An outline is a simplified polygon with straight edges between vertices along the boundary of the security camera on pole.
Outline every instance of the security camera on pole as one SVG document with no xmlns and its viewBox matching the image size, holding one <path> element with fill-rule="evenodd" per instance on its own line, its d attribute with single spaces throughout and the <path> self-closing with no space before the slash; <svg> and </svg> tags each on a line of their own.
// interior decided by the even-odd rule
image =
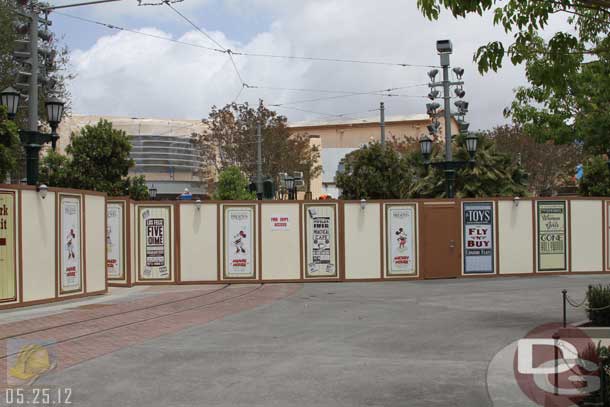
<svg viewBox="0 0 610 407">
<path fill-rule="evenodd" d="M 453 69 L 458 81 L 453 83 L 449 78 L 450 58 L 452 51 L 452 44 L 450 40 L 439 40 L 437 44 L 437 51 L 439 52 L 443 76 L 442 82 L 436 82 L 436 77 L 439 73 L 438 69 L 431 70 L 428 74 L 431 80 L 430 86 L 431 91 L 428 96 L 432 102 L 427 104 L 427 112 L 433 122 L 427 127 L 431 138 L 424 134 L 420 139 L 420 147 L 426 166 L 430 165 L 444 170 L 446 181 L 446 194 L 448 198 L 455 198 L 455 179 L 457 170 L 469 165 L 474 166 L 474 157 L 476 153 L 478 140 L 473 134 L 466 137 L 466 148 L 470 155 L 470 161 L 454 161 L 452 151 L 452 138 L 451 117 L 457 117 L 461 133 L 467 136 L 469 125 L 463 120 L 468 110 L 468 102 L 461 100 L 456 101 L 455 105 L 459 110 L 455 113 L 451 113 L 451 86 L 455 87 L 455 95 L 461 99 L 465 96 L 462 79 L 465 69 L 457 67 Z M 445 131 L 445 161 L 437 162 L 430 162 L 431 151 L 433 141 L 437 140 L 441 122 L 438 121 L 440 104 L 435 102 L 441 93 L 436 88 L 443 88 Z"/>
</svg>

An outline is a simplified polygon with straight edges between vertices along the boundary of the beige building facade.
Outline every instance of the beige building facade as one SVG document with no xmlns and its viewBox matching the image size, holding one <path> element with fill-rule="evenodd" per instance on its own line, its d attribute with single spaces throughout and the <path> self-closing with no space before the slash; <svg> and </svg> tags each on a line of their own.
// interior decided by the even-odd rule
<svg viewBox="0 0 610 407">
<path fill-rule="evenodd" d="M 329 195 L 333 198 L 339 198 L 341 192 L 336 186 L 336 175 L 341 160 L 348 154 L 371 142 L 378 142 L 381 138 L 381 127 L 379 119 L 336 122 L 315 122 L 293 123 L 289 126 L 296 133 L 308 134 L 320 148 L 321 156 L 322 174 L 316 179 L 312 181 L 312 193 L 314 200 L 321 195 Z M 385 120 L 385 136 L 388 141 L 394 139 L 398 141 L 406 139 L 417 140 L 423 134 L 428 134 L 427 126 L 431 123 L 429 116 L 424 114 L 390 117 Z M 460 131 L 457 121 L 452 119 L 452 133 L 456 134 Z M 439 135 L 440 139 L 444 138 L 444 119 L 440 118 L 441 128 Z"/>
</svg>

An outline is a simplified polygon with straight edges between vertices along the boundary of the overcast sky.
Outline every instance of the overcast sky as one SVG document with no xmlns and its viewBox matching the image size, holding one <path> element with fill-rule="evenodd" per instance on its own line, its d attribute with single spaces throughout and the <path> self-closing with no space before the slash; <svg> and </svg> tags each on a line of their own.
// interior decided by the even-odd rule
<svg viewBox="0 0 610 407">
<path fill-rule="evenodd" d="M 491 15 L 457 20 L 445 13 L 439 21 L 431 22 L 425 19 L 416 7 L 416 0 L 185 0 L 173 6 L 206 31 L 221 45 L 236 52 L 258 53 L 430 65 L 437 65 L 440 61 L 435 49 L 435 40 L 449 38 L 455 44 L 452 65 L 465 67 L 465 88 L 471 111 L 469 118 L 473 129 L 486 129 L 505 122 L 501 111 L 512 102 L 514 88 L 526 83 L 522 67 L 514 67 L 509 63 L 497 74 L 479 75 L 472 58 L 478 46 L 489 41 L 511 39 L 500 28 L 492 26 Z M 71 84 L 74 113 L 184 119 L 198 119 L 206 117 L 212 105 L 222 106 L 233 101 L 243 86 L 227 55 L 189 46 L 95 25 L 55 13 L 52 17 L 54 30 L 71 50 L 71 71 L 78 76 Z M 235 62 L 244 82 L 251 86 L 334 91 L 365 92 L 423 84 L 428 81 L 426 67 L 408 67 L 234 56 Z M 115 3 L 61 10 L 60 12 L 202 46 L 218 47 L 166 6 L 137 7 L 137 0 L 125 0 Z M 288 105 L 293 108 L 335 115 L 345 114 L 352 118 L 374 118 L 380 101 L 385 101 L 388 116 L 425 113 L 427 86 L 395 90 L 399 97 L 364 95 Z M 255 103 L 260 97 L 268 104 L 279 104 L 339 95 L 335 93 L 260 89 L 244 89 L 237 101 Z M 291 121 L 335 119 L 327 116 L 276 107 Z M 563 19 L 556 19 L 548 32 L 564 27 Z M 75 3 L 77 0 L 51 0 L 54 5 Z"/>
</svg>

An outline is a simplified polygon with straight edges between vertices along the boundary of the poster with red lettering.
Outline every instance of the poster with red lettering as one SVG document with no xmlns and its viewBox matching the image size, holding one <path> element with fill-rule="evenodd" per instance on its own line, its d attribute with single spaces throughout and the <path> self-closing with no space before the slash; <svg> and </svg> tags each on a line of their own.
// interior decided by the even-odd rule
<svg viewBox="0 0 610 407">
<path fill-rule="evenodd" d="M 416 253 L 415 222 L 415 206 L 411 205 L 400 206 L 392 205 L 387 207 L 386 211 L 387 233 L 386 241 L 387 253 L 387 272 L 388 276 L 409 275 L 416 274 Z"/>
<path fill-rule="evenodd" d="M 253 207 L 227 207 L 225 211 L 225 278 L 251 278 L 255 277 L 255 272 L 253 259 L 254 249 L 254 211 Z"/>
<path fill-rule="evenodd" d="M 493 225 L 494 213 L 493 202 L 463 203 L 464 259 L 464 274 L 492 274 L 495 272 L 494 261 L 494 229 Z"/>
<path fill-rule="evenodd" d="M 61 196 L 60 201 L 60 213 L 61 221 L 60 238 L 61 256 L 60 279 L 60 285 L 61 293 L 77 292 L 81 290 L 81 277 L 82 273 L 81 252 L 81 200 L 80 196 Z"/>
<path fill-rule="evenodd" d="M 280 214 L 276 214 L 278 215 L 272 215 L 270 218 L 271 230 L 274 231 L 289 231 L 290 229 L 290 220 L 288 216 L 289 215 Z"/>
</svg>

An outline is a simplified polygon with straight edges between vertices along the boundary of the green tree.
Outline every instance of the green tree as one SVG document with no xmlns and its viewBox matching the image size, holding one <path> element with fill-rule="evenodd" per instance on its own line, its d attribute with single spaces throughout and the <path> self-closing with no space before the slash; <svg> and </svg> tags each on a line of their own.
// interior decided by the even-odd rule
<svg viewBox="0 0 610 407">
<path fill-rule="evenodd" d="M 215 200 L 251 200 L 256 199 L 256 195 L 248 190 L 249 183 L 248 179 L 238 167 L 234 166 L 230 166 L 220 172 L 220 173 L 214 197 Z"/>
<path fill-rule="evenodd" d="M 494 142 L 497 150 L 510 156 L 513 163 L 520 165 L 528 175 L 528 191 L 535 196 L 551 196 L 556 194 L 561 186 L 575 185 L 573 178 L 576 166 L 584 161 L 585 156 L 581 145 L 576 143 L 558 144 L 551 140 L 539 144 L 519 126 L 500 126 L 486 133 Z"/>
<path fill-rule="evenodd" d="M 492 139 L 483 133 L 479 135 L 479 143 L 474 165 L 457 170 L 455 187 L 456 197 L 478 197 L 523 196 L 527 194 L 527 175 L 520 166 L 513 162 L 510 156 L 498 152 Z M 427 173 L 420 177 L 409 192 L 409 196 L 413 198 L 437 198 L 446 197 L 445 175 L 442 170 L 430 167 Z M 464 135 L 458 135 L 453 146 L 454 160 L 469 161 L 469 155 L 465 147 L 465 139 Z M 433 150 L 432 161 L 443 160 L 444 148 L 437 148 Z"/>
<path fill-rule="evenodd" d="M 67 156 L 63 156 L 50 152 L 43 158 L 40 171 L 42 182 L 46 182 L 51 186 L 57 186 L 106 192 L 111 196 L 121 196 L 128 195 L 135 199 L 147 199 L 148 191 L 144 191 L 145 186 L 143 177 L 132 178 L 128 176 L 129 169 L 134 166 L 134 161 L 130 158 L 131 146 L 129 139 L 124 131 L 113 129 L 112 123 L 101 119 L 96 125 L 89 125 L 82 128 L 79 134 L 73 133 L 66 149 Z"/>
<path fill-rule="evenodd" d="M 504 60 L 508 57 L 513 64 L 525 64 L 527 78 L 531 86 L 519 88 L 512 106 L 505 113 L 511 116 L 516 123 L 523 125 L 526 132 L 540 141 L 553 140 L 560 143 L 583 142 L 586 151 L 598 155 L 610 146 L 608 135 L 610 130 L 610 59 L 610 0 L 479 0 L 418 0 L 419 9 L 430 19 L 437 19 L 442 9 L 446 8 L 456 17 L 464 17 L 469 14 L 480 14 L 493 9 L 494 24 L 502 26 L 506 32 L 513 34 L 513 41 L 510 45 L 494 41 L 480 47 L 474 57 L 481 73 L 501 68 Z M 542 40 L 542 33 L 548 25 L 550 16 L 560 14 L 568 16 L 569 29 L 555 33 L 549 41 Z"/>
<path fill-rule="evenodd" d="M 7 178 L 9 176 L 16 173 L 18 168 L 19 159 L 22 155 L 22 151 L 18 134 L 18 130 L 14 122 L 8 120 L 6 109 L 0 105 L 0 182 L 4 182 Z"/>
<path fill-rule="evenodd" d="M 610 172 L 608 168 L 607 161 L 599 156 L 590 158 L 584 165 L 583 168 L 584 175 L 579 184 L 581 194 L 584 196 L 588 196 L 605 197 L 610 196 Z"/>
<path fill-rule="evenodd" d="M 288 126 L 286 118 L 265 107 L 262 100 L 255 109 L 248 104 L 229 104 L 222 108 L 213 107 L 209 117 L 204 122 L 209 128 L 202 134 L 194 135 L 204 166 L 200 177 L 209 179 L 230 166 L 236 166 L 249 177 L 255 177 L 257 156 L 256 133 L 257 123 L 262 124 L 262 144 L 263 174 L 276 180 L 279 173 L 300 171 L 304 173 L 306 184 L 321 173 L 319 161 L 320 153 L 317 147 L 311 145 L 309 137 L 304 134 L 294 134 Z"/>
<path fill-rule="evenodd" d="M 342 191 L 341 199 L 396 199 L 405 197 L 410 187 L 413 175 L 409 167 L 405 166 L 402 158 L 396 150 L 388 146 L 384 146 L 379 143 L 374 142 L 350 153 L 341 161 L 344 170 L 336 176 L 337 187 Z"/>
</svg>

